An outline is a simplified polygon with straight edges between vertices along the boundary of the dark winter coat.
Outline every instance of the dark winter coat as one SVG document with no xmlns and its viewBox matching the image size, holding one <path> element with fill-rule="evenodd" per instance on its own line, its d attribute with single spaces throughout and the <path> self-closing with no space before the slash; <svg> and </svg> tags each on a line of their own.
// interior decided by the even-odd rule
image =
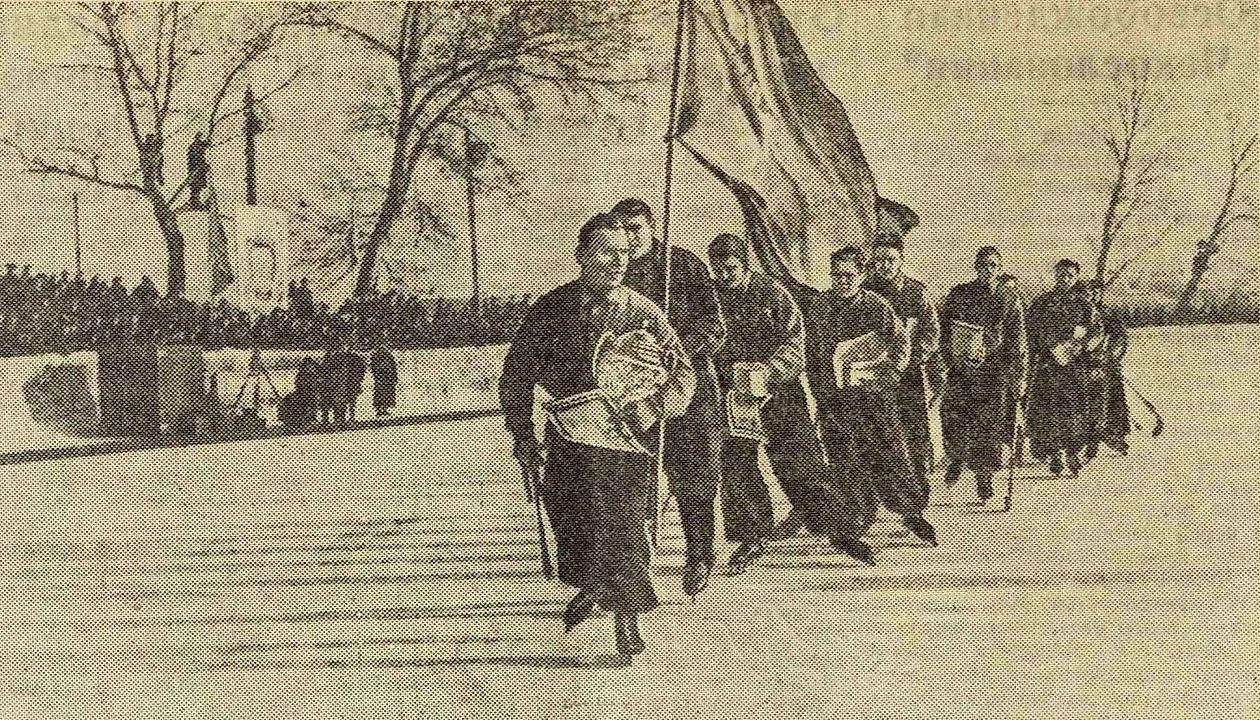
<svg viewBox="0 0 1260 720">
<path fill-rule="evenodd" d="M 1034 298 L 1028 307 L 1026 322 L 1030 360 L 1027 423 L 1033 457 L 1043 458 L 1060 449 L 1076 449 L 1088 443 L 1088 425 L 1098 412 L 1090 412 L 1090 399 L 1087 387 L 1091 369 L 1086 358 L 1079 357 L 1063 365 L 1055 357 L 1052 351 L 1057 345 L 1073 339 L 1077 328 L 1091 328 L 1094 310 L 1084 293 L 1075 288 L 1056 289 Z"/>
<path fill-rule="evenodd" d="M 1016 387 L 1026 378 L 1028 357 L 1023 312 L 1013 291 L 977 280 L 954 287 L 941 305 L 941 353 L 949 369 L 941 412 L 946 454 L 957 461 L 969 463 L 973 468 L 996 468 L 1001 466 L 1002 446 L 1011 442 L 1015 417 Z M 984 327 L 985 359 L 978 368 L 968 368 L 951 353 L 952 323 L 956 320 Z"/>
<path fill-rule="evenodd" d="M 388 349 L 377 349 L 370 357 L 370 368 L 373 379 L 373 406 L 379 410 L 386 410 L 394 407 L 396 403 L 398 380 L 398 365 L 393 355 Z"/>
<path fill-rule="evenodd" d="M 541 491 L 556 537 L 560 581 L 598 594 L 604 608 L 621 612 L 643 612 L 658 604 L 648 572 L 650 552 L 644 523 L 652 516 L 656 482 L 655 463 L 650 455 L 616 451 L 568 442 L 548 426 L 546 434 L 547 458 Z M 606 331 L 618 335 L 637 329 L 647 329 L 664 349 L 670 378 L 653 403 L 671 415 L 681 413 L 692 395 L 695 377 L 681 345 L 661 310 L 648 299 L 626 288 L 616 288 L 605 296 L 591 293 L 576 280 L 543 295 L 528 311 L 506 356 L 498 391 L 508 430 L 517 443 L 534 437 L 535 387 L 540 387 L 555 399 L 597 389 L 591 366 L 597 341 Z"/>
</svg>

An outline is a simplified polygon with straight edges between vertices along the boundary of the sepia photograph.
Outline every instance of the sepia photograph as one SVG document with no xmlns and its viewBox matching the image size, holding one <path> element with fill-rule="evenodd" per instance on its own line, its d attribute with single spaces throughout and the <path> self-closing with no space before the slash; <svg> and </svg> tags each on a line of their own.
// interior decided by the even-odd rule
<svg viewBox="0 0 1260 720">
<path fill-rule="evenodd" d="M 0 14 L 0 684 L 0 720 L 1245 720 L 1260 717 L 1260 152 L 1260 17 L 1254 0 L 424 0 L 412 2 L 5 2 Z"/>
</svg>

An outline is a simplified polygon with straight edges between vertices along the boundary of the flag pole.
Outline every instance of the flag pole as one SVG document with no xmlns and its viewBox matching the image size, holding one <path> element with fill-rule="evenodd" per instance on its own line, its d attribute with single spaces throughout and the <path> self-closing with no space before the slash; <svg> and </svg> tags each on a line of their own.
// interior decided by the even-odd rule
<svg viewBox="0 0 1260 720">
<path fill-rule="evenodd" d="M 672 211 L 673 177 L 675 149 L 674 138 L 677 126 L 684 26 L 687 7 L 691 0 L 679 0 L 677 16 L 671 80 L 669 110 L 665 140 L 666 147 L 664 189 L 664 201 L 662 217 L 662 243 L 664 254 L 664 277 L 663 310 L 668 314 L 671 305 L 672 243 L 670 234 Z"/>
<path fill-rule="evenodd" d="M 663 279 L 663 310 L 668 320 L 671 303 L 672 265 L 672 243 L 670 233 L 671 222 L 675 147 L 674 139 L 677 123 L 683 42 L 686 13 L 690 0 L 678 0 L 671 78 L 669 106 L 665 144 L 664 201 L 663 206 L 661 236 L 664 266 Z M 658 489 L 664 473 L 665 427 L 666 420 L 662 418 L 658 424 L 657 469 Z M 658 500 L 654 502 L 655 510 L 652 532 L 652 546 L 657 545 L 662 503 Z"/>
</svg>

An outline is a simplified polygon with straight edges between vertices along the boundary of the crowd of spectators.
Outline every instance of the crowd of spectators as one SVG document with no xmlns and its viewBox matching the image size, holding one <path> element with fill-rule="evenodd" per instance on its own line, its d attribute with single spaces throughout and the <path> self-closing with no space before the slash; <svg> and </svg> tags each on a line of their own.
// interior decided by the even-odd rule
<svg viewBox="0 0 1260 720">
<path fill-rule="evenodd" d="M 58 276 L 31 272 L 31 268 L 9 264 L 0 276 L 0 356 L 6 357 L 91 350 L 110 344 L 139 342 L 194 343 L 206 349 L 253 348 L 323 351 L 344 341 L 362 348 L 383 345 L 396 349 L 452 347 L 509 343 L 531 300 L 526 296 L 483 298 L 479 303 L 391 291 L 353 298 L 337 309 L 314 301 L 306 279 L 290 285 L 290 303 L 258 316 L 221 299 L 207 304 L 163 295 L 148 276 L 130 289 L 117 276 L 109 282 L 62 273 Z"/>
</svg>

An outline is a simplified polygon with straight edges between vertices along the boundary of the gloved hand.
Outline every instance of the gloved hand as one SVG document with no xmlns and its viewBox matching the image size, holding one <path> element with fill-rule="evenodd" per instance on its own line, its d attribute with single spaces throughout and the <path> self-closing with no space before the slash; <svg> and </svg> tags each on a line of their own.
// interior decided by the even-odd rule
<svg viewBox="0 0 1260 720">
<path fill-rule="evenodd" d="M 514 444 L 513 454 L 524 472 L 532 474 L 540 472 L 544 466 L 545 456 L 541 446 L 536 437 L 517 438 Z"/>
<path fill-rule="evenodd" d="M 639 434 L 645 433 L 659 421 L 661 414 L 659 403 L 656 398 L 651 397 L 631 402 L 616 411 L 616 416 L 632 433 Z"/>
</svg>

